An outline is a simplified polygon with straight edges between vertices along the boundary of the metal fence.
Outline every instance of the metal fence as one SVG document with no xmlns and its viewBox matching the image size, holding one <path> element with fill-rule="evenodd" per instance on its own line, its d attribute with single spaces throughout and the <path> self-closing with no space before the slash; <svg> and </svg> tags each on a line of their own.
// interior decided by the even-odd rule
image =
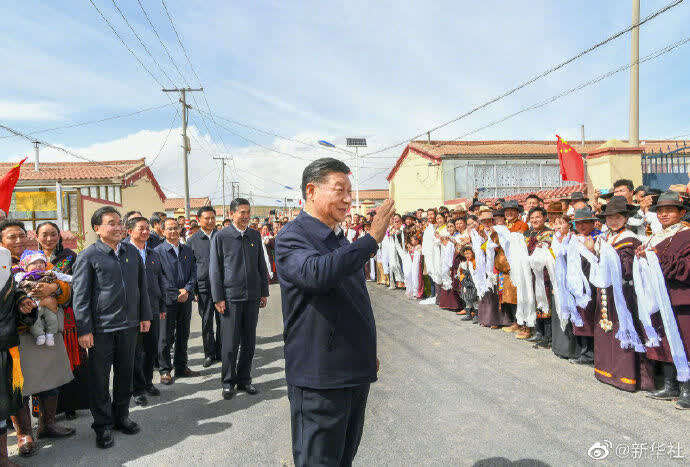
<svg viewBox="0 0 690 467">
<path fill-rule="evenodd" d="M 687 184 L 689 180 L 688 174 L 688 170 L 690 154 L 690 145 L 676 143 L 676 148 L 668 147 L 666 152 L 643 154 L 641 158 L 643 178 L 643 183 L 651 188 L 666 190 L 670 185 L 677 184 Z"/>
</svg>

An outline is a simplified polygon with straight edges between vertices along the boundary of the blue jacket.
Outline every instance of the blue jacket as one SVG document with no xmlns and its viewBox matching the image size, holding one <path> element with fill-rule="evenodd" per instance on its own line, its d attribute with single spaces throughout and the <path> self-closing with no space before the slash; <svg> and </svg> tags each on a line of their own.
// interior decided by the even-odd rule
<svg viewBox="0 0 690 467">
<path fill-rule="evenodd" d="M 201 293 L 206 294 L 210 293 L 209 262 L 211 240 L 201 229 L 187 240 L 186 245 L 191 248 L 194 252 L 197 270 L 197 294 Z M 212 238 L 219 233 L 214 229 L 211 234 Z"/>
<path fill-rule="evenodd" d="M 99 239 L 95 243 L 89 246 L 77 256 L 73 269 L 73 307 L 79 336 L 90 333 L 103 333 L 116 331 L 138 326 L 141 321 L 151 321 L 152 315 L 148 294 L 145 269 L 140 255 L 135 247 L 126 242 L 120 242 L 116 252 Z"/>
<path fill-rule="evenodd" d="M 276 265 L 281 291 L 284 328 L 286 379 L 289 384 L 316 389 L 326 389 L 347 387 L 376 381 L 376 329 L 371 303 L 365 283 L 364 265 L 377 250 L 377 242 L 368 234 L 350 244 L 342 234 L 337 236 L 332 229 L 303 211 L 280 231 L 276 239 Z"/>
<path fill-rule="evenodd" d="M 211 242 L 209 264 L 209 277 L 211 292 L 214 303 L 222 301 L 250 301 L 269 296 L 268 277 L 268 272 L 265 260 L 263 256 L 262 241 L 259 232 L 248 227 L 242 235 L 232 224 L 216 233 Z"/>
<path fill-rule="evenodd" d="M 163 272 L 169 284 L 169 289 L 166 294 L 166 304 L 171 305 L 175 304 L 179 293 L 179 289 L 185 288 L 189 293 L 190 297 L 186 303 L 190 303 L 195 291 L 197 279 L 196 272 L 195 256 L 191 248 L 181 243 L 179 245 L 179 261 L 175 257 L 175 253 L 172 245 L 166 241 L 156 247 L 154 250 L 158 255 L 161 261 L 163 268 Z M 176 271 L 177 267 L 179 262 L 179 269 Z"/>
<path fill-rule="evenodd" d="M 161 260 L 156 252 L 146 244 L 146 256 L 145 267 L 147 282 L 147 289 L 153 318 L 157 318 L 161 312 L 165 312 L 165 303 L 166 293 L 170 290 L 171 286 L 163 273 Z M 124 241 L 137 247 L 131 243 L 131 240 L 128 236 Z"/>
</svg>

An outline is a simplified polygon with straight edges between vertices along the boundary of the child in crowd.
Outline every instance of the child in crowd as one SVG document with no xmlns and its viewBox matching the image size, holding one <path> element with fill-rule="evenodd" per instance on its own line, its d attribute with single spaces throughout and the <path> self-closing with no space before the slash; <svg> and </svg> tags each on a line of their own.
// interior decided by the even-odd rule
<svg viewBox="0 0 690 467">
<path fill-rule="evenodd" d="M 38 300 L 33 296 L 37 283 L 51 283 L 57 280 L 65 282 L 71 282 L 72 276 L 51 270 L 47 270 L 48 266 L 47 258 L 43 252 L 34 250 L 25 250 L 21 257 L 19 264 L 19 272 L 15 272 L 15 279 L 20 289 L 33 299 L 38 306 L 38 318 L 30 330 L 32 335 L 36 338 L 36 345 L 55 346 L 54 335 L 59 331 L 59 326 L 57 314 L 58 308 L 58 303 L 55 296 L 51 296 Z"/>
<path fill-rule="evenodd" d="M 409 235 L 407 239 L 407 251 L 411 259 L 411 266 L 409 272 L 405 278 L 406 292 L 405 294 L 408 299 L 419 299 L 423 291 L 421 286 L 420 288 L 421 266 L 421 260 L 422 250 L 419 238 L 415 235 Z"/>
<path fill-rule="evenodd" d="M 465 306 L 463 310 L 456 313 L 459 315 L 466 315 L 463 319 L 468 321 L 473 319 L 477 315 L 478 307 L 478 298 L 476 288 L 472 278 L 472 272 L 475 267 L 475 260 L 474 253 L 470 245 L 465 245 L 461 250 L 464 260 L 459 265 L 457 273 L 457 277 L 460 284 L 460 296 Z"/>
</svg>

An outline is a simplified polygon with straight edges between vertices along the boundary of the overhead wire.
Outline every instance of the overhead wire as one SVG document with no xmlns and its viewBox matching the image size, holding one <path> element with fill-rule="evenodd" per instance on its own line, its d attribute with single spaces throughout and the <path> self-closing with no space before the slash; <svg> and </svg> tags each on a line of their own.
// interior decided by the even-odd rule
<svg viewBox="0 0 690 467">
<path fill-rule="evenodd" d="M 38 130 L 32 130 L 26 134 L 28 135 L 33 135 L 66 129 L 67 129 L 101 123 L 107 121 L 138 115 L 147 112 L 160 109 L 171 106 L 171 102 L 166 104 L 145 108 L 129 113 L 115 115 L 95 120 L 78 122 L 62 126 L 55 127 Z M 10 135 L 0 136 L 0 139 L 2 139 L 17 137 L 12 134 Z"/>
<path fill-rule="evenodd" d="M 395 148 L 456 122 L 469 116 L 507 97 L 566 66 L 606 44 L 639 27 L 683 2 L 685 0 L 675 0 L 670 3 L 648 15 L 638 22 L 623 29 L 592 45 L 564 61 L 559 63 L 523 82 L 503 93 L 485 102 L 474 107 L 468 111 L 452 119 L 437 125 L 418 134 L 412 137 L 399 142 L 365 154 L 362 156 L 367 156 L 380 153 Z"/>
<path fill-rule="evenodd" d="M 560 93 L 521 109 L 504 117 L 470 131 L 454 139 L 459 140 L 485 129 L 496 125 L 523 113 L 543 107 L 560 99 L 617 74 L 630 68 L 635 65 L 644 63 L 657 58 L 677 48 L 690 42 L 690 35 L 655 51 L 635 61 L 634 63 L 623 65 L 579 84 Z"/>
</svg>

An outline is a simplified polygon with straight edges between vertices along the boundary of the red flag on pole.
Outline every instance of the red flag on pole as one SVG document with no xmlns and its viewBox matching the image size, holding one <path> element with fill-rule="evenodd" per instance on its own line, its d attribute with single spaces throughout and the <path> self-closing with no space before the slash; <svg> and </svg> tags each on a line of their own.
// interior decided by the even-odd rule
<svg viewBox="0 0 690 467">
<path fill-rule="evenodd" d="M 8 215 L 12 197 L 13 191 L 20 175 L 21 166 L 27 158 L 25 158 L 10 169 L 0 180 L 0 209 L 2 209 L 6 215 Z"/>
<path fill-rule="evenodd" d="M 577 151 L 558 135 L 557 136 L 557 149 L 560 167 L 560 172 L 562 180 L 567 181 L 572 181 L 584 183 L 585 179 L 584 172 L 584 161 L 582 156 Z"/>
</svg>

